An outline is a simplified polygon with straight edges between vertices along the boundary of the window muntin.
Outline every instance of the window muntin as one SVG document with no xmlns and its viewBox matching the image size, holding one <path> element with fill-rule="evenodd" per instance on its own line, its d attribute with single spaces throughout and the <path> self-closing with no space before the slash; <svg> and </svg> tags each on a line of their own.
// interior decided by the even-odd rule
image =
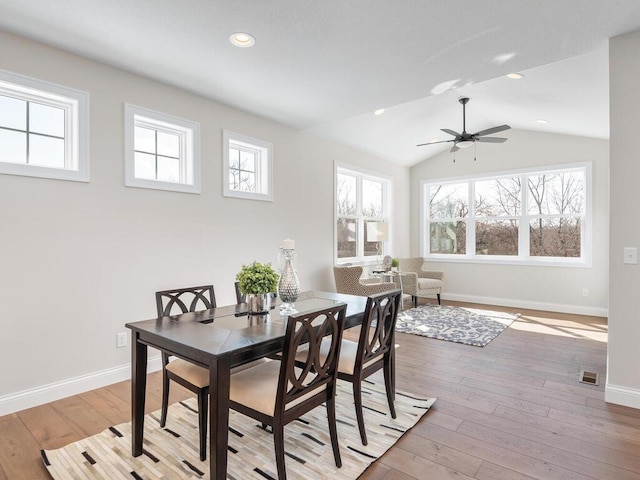
<svg viewBox="0 0 640 480">
<path fill-rule="evenodd" d="M 371 222 L 388 222 L 388 202 L 390 186 L 389 180 L 346 168 L 338 167 L 336 173 L 335 207 L 336 215 L 336 262 L 350 262 L 365 261 L 382 253 L 381 242 L 369 240 L 369 230 L 366 226 Z"/>
<path fill-rule="evenodd" d="M 223 130 L 223 196 L 267 201 L 271 201 L 273 197 L 272 184 L 272 167 L 273 147 L 271 143 L 229 131 Z"/>
<path fill-rule="evenodd" d="M 89 181 L 88 114 L 88 94 L 61 86 L 0 70 L 0 143 L 3 147 L 0 151 L 0 173 L 79 181 Z"/>
<path fill-rule="evenodd" d="M 425 209 L 423 232 L 423 251 L 425 255 L 443 259 L 478 260 L 516 262 L 554 262 L 560 264 L 586 264 L 590 262 L 589 214 L 587 210 L 590 178 L 590 164 L 579 164 L 579 166 L 561 166 L 543 171 L 528 171 L 514 174 L 439 182 L 423 182 L 423 198 Z M 468 213 L 465 208 L 467 198 L 474 198 Z"/>
<path fill-rule="evenodd" d="M 200 193 L 200 173 L 199 124 L 191 121 L 132 105 L 125 105 L 125 185 L 132 187 L 166 190 L 190 193 Z"/>
</svg>

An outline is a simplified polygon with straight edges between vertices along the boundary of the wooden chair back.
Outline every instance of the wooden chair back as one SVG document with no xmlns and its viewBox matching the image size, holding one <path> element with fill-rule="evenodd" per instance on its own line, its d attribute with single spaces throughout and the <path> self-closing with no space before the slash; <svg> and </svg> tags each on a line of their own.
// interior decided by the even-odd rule
<svg viewBox="0 0 640 480">
<path fill-rule="evenodd" d="M 216 308 L 216 303 L 214 289 L 212 285 L 189 287 L 185 288 L 166 290 L 156 292 L 156 304 L 158 317 L 166 316 L 209 309 Z"/>
<path fill-rule="evenodd" d="M 363 365 L 371 365 L 375 359 L 382 360 L 383 355 L 388 355 L 393 348 L 395 340 L 395 327 L 402 297 L 402 291 L 398 289 L 368 296 L 358 343 L 358 350 L 355 361 L 354 372 L 362 369 Z"/>
</svg>

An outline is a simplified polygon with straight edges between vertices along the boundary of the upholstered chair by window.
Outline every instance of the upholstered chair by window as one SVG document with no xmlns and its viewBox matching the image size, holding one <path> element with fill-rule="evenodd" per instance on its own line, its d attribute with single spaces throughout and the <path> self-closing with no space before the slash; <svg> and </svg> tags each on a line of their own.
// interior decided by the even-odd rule
<svg viewBox="0 0 640 480">
<path fill-rule="evenodd" d="M 337 293 L 348 294 L 362 296 L 369 296 L 374 294 L 396 289 L 397 285 L 393 282 L 382 282 L 380 278 L 366 279 L 361 278 L 363 270 L 362 266 L 334 266 L 333 270 L 336 286 Z"/>
<path fill-rule="evenodd" d="M 411 258 L 399 258 L 399 271 L 408 275 L 403 276 L 402 281 L 403 293 L 411 295 L 413 307 L 416 307 L 418 298 L 436 295 L 438 304 L 442 303 L 440 297 L 443 287 L 443 281 L 444 273 L 441 271 L 424 270 L 424 257 L 413 257 Z"/>
</svg>

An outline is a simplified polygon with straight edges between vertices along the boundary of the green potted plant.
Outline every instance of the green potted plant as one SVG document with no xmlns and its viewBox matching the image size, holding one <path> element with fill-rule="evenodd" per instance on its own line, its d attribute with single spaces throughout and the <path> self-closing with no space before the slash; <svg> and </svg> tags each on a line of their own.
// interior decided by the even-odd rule
<svg viewBox="0 0 640 480">
<path fill-rule="evenodd" d="M 278 274 L 272 267 L 270 263 L 263 264 L 255 261 L 248 265 L 242 265 L 241 270 L 237 273 L 236 278 L 240 292 L 246 296 L 247 309 L 251 313 L 256 313 L 269 312 L 271 305 L 272 293 L 276 292 L 278 280 Z"/>
<path fill-rule="evenodd" d="M 399 261 L 397 258 L 393 258 L 391 262 L 391 267 L 392 271 L 397 272 L 398 270 L 399 265 Z"/>
</svg>

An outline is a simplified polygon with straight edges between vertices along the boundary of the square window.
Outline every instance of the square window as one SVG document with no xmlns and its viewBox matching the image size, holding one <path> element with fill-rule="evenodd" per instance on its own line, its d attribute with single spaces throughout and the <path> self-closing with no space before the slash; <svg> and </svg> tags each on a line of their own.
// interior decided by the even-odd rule
<svg viewBox="0 0 640 480">
<path fill-rule="evenodd" d="M 88 132 L 89 110 L 89 97 L 87 93 L 4 71 L 0 71 L 0 143 L 3 147 L 0 153 L 0 173 L 89 182 L 89 137 Z"/>
<path fill-rule="evenodd" d="M 131 187 L 176 191 L 188 193 L 200 193 L 200 128 L 198 123 L 140 107 L 125 104 L 125 185 Z"/>
<path fill-rule="evenodd" d="M 272 163 L 273 147 L 270 143 L 229 131 L 223 129 L 223 196 L 268 201 L 273 201 L 272 182 Z"/>
</svg>

